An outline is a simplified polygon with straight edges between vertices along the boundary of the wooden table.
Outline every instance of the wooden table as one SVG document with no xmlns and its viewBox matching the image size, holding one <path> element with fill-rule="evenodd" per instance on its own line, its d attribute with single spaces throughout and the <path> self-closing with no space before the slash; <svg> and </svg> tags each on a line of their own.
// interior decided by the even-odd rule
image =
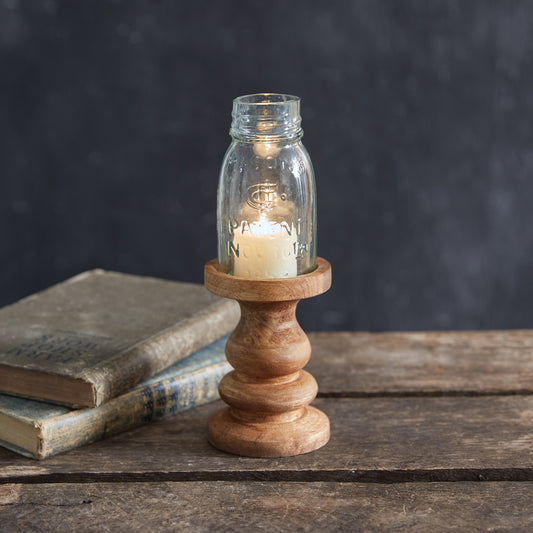
<svg viewBox="0 0 533 533">
<path fill-rule="evenodd" d="M 332 438 L 327 446 L 311 454 L 281 459 L 254 459 L 232 456 L 213 449 L 205 440 L 206 417 L 221 405 L 217 402 L 38 463 L 0 448 L 0 531 L 352 531 L 412 530 L 417 531 L 533 531 L 533 332 L 513 332 L 371 334 L 367 333 L 318 333 L 310 335 L 314 351 L 309 368 L 319 382 L 320 392 L 316 404 L 331 418 Z"/>
</svg>

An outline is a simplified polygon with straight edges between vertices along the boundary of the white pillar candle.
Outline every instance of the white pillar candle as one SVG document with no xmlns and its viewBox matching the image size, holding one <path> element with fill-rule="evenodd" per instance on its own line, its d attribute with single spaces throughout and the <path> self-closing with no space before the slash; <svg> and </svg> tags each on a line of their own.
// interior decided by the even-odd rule
<svg viewBox="0 0 533 533">
<path fill-rule="evenodd" d="M 277 156 L 281 150 L 281 146 L 277 144 L 269 142 L 258 142 L 253 144 L 253 149 L 255 154 L 262 158 L 273 157 Z"/>
<path fill-rule="evenodd" d="M 294 228 L 286 223 L 280 223 L 267 220 L 262 216 L 259 221 L 250 223 L 244 222 L 235 230 L 233 241 L 234 275 L 249 278 L 272 278 L 295 277 L 297 273 L 297 240 Z"/>
</svg>

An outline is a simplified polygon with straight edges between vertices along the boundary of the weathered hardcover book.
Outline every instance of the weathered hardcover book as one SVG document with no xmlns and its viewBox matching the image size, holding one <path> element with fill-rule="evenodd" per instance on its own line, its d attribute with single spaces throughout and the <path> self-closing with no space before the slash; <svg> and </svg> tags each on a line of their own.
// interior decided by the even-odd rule
<svg viewBox="0 0 533 533">
<path fill-rule="evenodd" d="M 220 380 L 231 368 L 225 360 L 224 349 L 226 336 L 186 358 L 120 396 L 98 407 L 75 410 L 47 403 L 4 395 L 0 395 L 0 444 L 20 454 L 40 459 L 62 452 L 167 416 L 189 408 L 209 402 L 218 398 L 218 385 Z"/>
<path fill-rule="evenodd" d="M 75 407 L 95 407 L 118 395 L 232 330 L 238 321 L 239 311 L 236 302 L 211 295 L 204 287 L 198 284 L 177 282 L 93 269 L 0 310 L 0 392 Z"/>
</svg>

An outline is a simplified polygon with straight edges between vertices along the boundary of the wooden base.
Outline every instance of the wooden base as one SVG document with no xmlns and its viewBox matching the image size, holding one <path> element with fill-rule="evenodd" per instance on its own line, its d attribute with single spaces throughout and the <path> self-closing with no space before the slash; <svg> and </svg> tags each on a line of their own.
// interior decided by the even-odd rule
<svg viewBox="0 0 533 533">
<path fill-rule="evenodd" d="M 302 409 L 301 416 L 290 422 L 276 423 L 269 421 L 250 424 L 234 418 L 229 407 L 218 411 L 210 418 L 208 426 L 208 441 L 218 449 L 234 454 L 255 457 L 276 457 L 296 455 L 311 452 L 323 446 L 328 442 L 330 435 L 329 419 L 323 412 L 311 406 L 307 406 Z"/>
<path fill-rule="evenodd" d="M 299 300 L 324 293 L 331 286 L 331 268 L 328 262 L 319 257 L 317 269 L 311 273 L 293 278 L 269 279 L 249 279 L 229 275 L 220 271 L 216 260 L 207 263 L 205 269 L 205 287 L 215 294 L 237 300 L 241 308 L 241 320 L 227 342 L 226 357 L 235 370 L 224 377 L 219 388 L 220 396 L 230 406 L 214 414 L 208 425 L 208 439 L 215 447 L 234 454 L 258 457 L 279 457 L 307 453 L 323 446 L 329 439 L 329 422 L 325 414 L 308 405 L 316 396 L 317 384 L 313 377 L 302 369 L 308 361 L 311 353 L 309 340 L 297 322 L 295 312 Z"/>
</svg>

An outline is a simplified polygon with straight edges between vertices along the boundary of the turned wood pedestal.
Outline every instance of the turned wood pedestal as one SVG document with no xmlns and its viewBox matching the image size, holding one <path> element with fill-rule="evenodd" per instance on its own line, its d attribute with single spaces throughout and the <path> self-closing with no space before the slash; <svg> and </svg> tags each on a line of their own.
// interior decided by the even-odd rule
<svg viewBox="0 0 533 533">
<path fill-rule="evenodd" d="M 321 447 L 329 440 L 329 420 L 325 414 L 309 405 L 317 393 L 316 380 L 303 369 L 312 354 L 308 338 L 296 320 L 295 311 L 299 300 L 318 295 L 328 290 L 331 284 L 331 266 L 326 260 L 318 258 L 316 271 L 293 278 L 271 279 L 247 279 L 226 274 L 219 270 L 217 261 L 213 260 L 205 265 L 205 286 L 211 292 L 220 296 L 237 300 L 241 308 L 241 320 L 226 344 L 226 356 L 234 370 L 224 377 L 219 386 L 220 396 L 228 406 L 212 415 L 208 424 L 208 440 L 218 449 L 240 455 L 259 457 L 280 457 L 306 453 Z"/>
</svg>

